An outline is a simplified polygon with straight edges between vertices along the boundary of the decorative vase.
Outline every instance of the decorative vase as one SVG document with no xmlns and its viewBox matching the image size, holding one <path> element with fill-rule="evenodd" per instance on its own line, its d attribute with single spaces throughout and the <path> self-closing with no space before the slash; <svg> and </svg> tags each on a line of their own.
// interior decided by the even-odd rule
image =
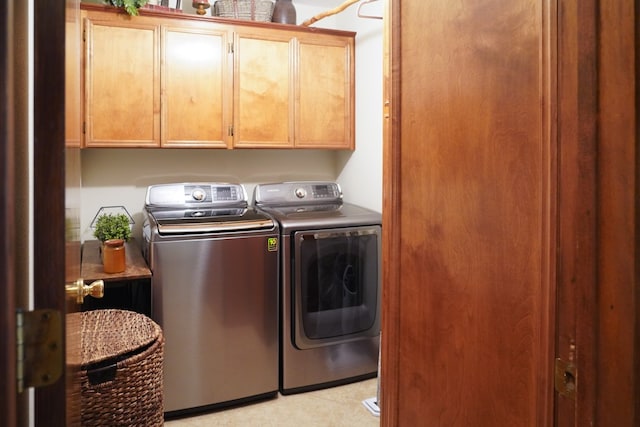
<svg viewBox="0 0 640 427">
<path fill-rule="evenodd" d="M 287 24 L 296 24 L 296 10 L 294 5 L 291 0 L 276 0 L 272 16 L 272 22 Z"/>
<path fill-rule="evenodd" d="M 126 262 L 124 240 L 122 239 L 111 239 L 104 242 L 102 255 L 104 272 L 107 273 L 119 273 L 125 271 L 126 267 Z"/>
</svg>

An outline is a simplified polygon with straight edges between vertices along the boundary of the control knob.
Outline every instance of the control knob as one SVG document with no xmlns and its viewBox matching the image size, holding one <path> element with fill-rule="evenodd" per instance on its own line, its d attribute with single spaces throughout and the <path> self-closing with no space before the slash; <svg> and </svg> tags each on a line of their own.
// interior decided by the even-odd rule
<svg viewBox="0 0 640 427">
<path fill-rule="evenodd" d="M 205 199 L 206 195 L 205 191 L 199 187 L 192 192 L 192 198 L 197 201 L 202 201 Z"/>
<path fill-rule="evenodd" d="M 306 195 L 306 191 L 304 188 L 300 187 L 295 190 L 295 195 L 300 199 L 304 198 Z"/>
</svg>

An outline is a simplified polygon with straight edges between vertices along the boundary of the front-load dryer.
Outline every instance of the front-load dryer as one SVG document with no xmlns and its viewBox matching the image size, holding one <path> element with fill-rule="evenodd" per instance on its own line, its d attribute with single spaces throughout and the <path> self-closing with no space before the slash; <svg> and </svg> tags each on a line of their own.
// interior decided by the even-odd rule
<svg viewBox="0 0 640 427">
<path fill-rule="evenodd" d="M 380 322 L 381 278 L 381 215 L 369 209 L 343 202 L 340 186 L 333 182 L 286 182 L 256 185 L 254 197 L 256 207 L 276 219 L 280 227 L 280 393 L 288 394 L 342 384 L 376 376 L 378 367 Z"/>
</svg>

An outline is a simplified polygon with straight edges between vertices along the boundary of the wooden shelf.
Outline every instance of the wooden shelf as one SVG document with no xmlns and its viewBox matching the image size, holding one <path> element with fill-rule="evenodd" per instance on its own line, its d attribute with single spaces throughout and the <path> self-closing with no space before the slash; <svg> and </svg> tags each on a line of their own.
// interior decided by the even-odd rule
<svg viewBox="0 0 640 427">
<path fill-rule="evenodd" d="M 100 241 L 96 240 L 85 241 L 82 250 L 82 260 L 81 273 L 85 282 L 89 282 L 97 280 L 104 280 L 105 282 L 122 281 L 151 278 L 152 274 L 143 257 L 139 246 L 136 241 L 132 239 L 125 244 L 126 250 L 126 270 L 123 272 L 110 274 L 104 272 L 100 254 Z"/>
</svg>

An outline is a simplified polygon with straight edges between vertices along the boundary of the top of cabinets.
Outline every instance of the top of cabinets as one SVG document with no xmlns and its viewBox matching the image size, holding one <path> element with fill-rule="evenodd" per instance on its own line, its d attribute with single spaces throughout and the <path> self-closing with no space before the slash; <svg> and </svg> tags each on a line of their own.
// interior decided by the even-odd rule
<svg viewBox="0 0 640 427">
<path fill-rule="evenodd" d="M 142 8 L 140 11 L 140 16 L 150 16 L 170 19 L 209 22 L 215 22 L 228 25 L 239 25 L 247 27 L 265 28 L 276 29 L 282 31 L 289 31 L 315 33 L 351 37 L 355 37 L 355 32 L 349 31 L 319 28 L 306 26 L 244 20 L 239 20 L 207 16 L 200 16 L 195 14 L 167 12 L 157 9 L 148 9 Z M 129 16 L 123 9 L 110 6 L 87 3 L 81 3 L 81 9 L 89 11 L 105 11 L 114 13 L 114 19 L 129 19 L 134 20 L 136 17 Z"/>
</svg>

